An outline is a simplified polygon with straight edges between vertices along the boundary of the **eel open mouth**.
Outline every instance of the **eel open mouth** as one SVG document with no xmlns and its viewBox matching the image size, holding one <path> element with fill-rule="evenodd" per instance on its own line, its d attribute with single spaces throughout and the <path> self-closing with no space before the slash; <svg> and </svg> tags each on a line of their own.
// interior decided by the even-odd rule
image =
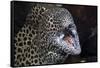
<svg viewBox="0 0 100 68">
<path fill-rule="evenodd" d="M 67 44 L 68 47 L 70 48 L 74 48 L 74 45 L 72 45 L 76 43 L 75 42 L 73 36 L 69 34 L 68 34 L 66 35 L 65 35 L 63 39 Z"/>
<path fill-rule="evenodd" d="M 64 41 L 66 42 L 68 47 L 75 47 L 73 45 L 75 41 L 74 40 L 73 38 L 70 34 L 64 37 Z"/>
<path fill-rule="evenodd" d="M 61 33 L 59 37 L 58 35 L 55 39 L 55 41 L 56 41 L 58 45 L 56 46 L 60 46 L 63 51 L 68 54 L 75 55 L 80 54 L 81 50 L 79 41 L 77 33 L 75 35 L 75 31 L 69 32 L 68 31 L 65 33 Z"/>
</svg>

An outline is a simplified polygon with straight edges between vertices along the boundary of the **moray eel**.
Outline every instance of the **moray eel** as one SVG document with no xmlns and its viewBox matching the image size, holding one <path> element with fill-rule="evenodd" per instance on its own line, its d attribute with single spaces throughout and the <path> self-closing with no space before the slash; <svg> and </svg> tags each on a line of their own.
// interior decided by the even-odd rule
<svg viewBox="0 0 100 68">
<path fill-rule="evenodd" d="M 42 4 L 38 4 L 34 6 L 30 9 L 30 11 L 26 17 L 26 21 L 22 28 L 19 31 L 16 35 L 15 40 L 15 53 L 14 66 L 29 66 L 38 65 L 55 64 L 64 63 L 64 61 L 68 56 L 69 55 L 76 55 L 80 54 L 81 50 L 78 36 L 77 29 L 74 23 L 74 21 L 71 14 L 70 13 L 67 9 L 57 6 L 52 6 L 45 4 L 47 5 Z"/>
</svg>

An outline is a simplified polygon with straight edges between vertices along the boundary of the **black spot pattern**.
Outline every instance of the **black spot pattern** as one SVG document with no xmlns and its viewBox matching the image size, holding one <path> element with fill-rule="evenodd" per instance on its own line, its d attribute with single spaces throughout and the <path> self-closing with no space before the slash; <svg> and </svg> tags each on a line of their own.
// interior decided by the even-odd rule
<svg viewBox="0 0 100 68">
<path fill-rule="evenodd" d="M 64 32 L 62 32 L 66 29 L 65 28 L 69 26 L 70 28 L 74 28 L 68 25 L 70 24 L 74 24 L 72 17 L 68 10 L 66 9 L 55 6 L 53 9 L 52 6 L 45 6 L 41 4 L 42 5 L 37 4 L 35 7 L 34 5 L 30 12 L 26 17 L 26 20 L 24 25 L 20 31 L 18 32 L 16 37 L 14 38 L 18 39 L 14 41 L 16 41 L 16 46 L 15 50 L 18 49 L 15 54 L 18 57 L 16 58 L 15 56 L 15 61 L 16 62 L 15 65 L 18 66 L 26 66 L 35 65 L 46 64 L 50 64 L 63 63 L 65 58 L 66 58 L 67 52 L 66 48 L 70 52 L 68 53 L 73 52 L 73 51 L 74 50 L 70 51 L 71 50 L 69 47 L 69 49 L 65 46 L 63 46 L 63 44 L 58 43 L 56 39 L 58 37 L 59 39 L 60 35 L 58 36 L 57 34 L 59 33 L 64 34 Z M 64 51 L 64 47 L 66 47 L 65 49 Z M 16 60 L 20 60 L 18 61 L 16 61 Z"/>
</svg>

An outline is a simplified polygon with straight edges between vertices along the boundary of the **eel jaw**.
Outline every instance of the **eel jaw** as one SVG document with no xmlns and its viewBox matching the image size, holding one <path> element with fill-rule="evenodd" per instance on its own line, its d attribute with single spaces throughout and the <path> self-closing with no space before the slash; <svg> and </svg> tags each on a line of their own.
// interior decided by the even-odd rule
<svg viewBox="0 0 100 68">
<path fill-rule="evenodd" d="M 69 34 L 70 35 L 66 35 L 62 34 L 60 37 L 56 37 L 55 41 L 56 39 L 56 42 L 59 44 L 58 47 L 59 45 L 66 54 L 77 55 L 81 53 L 81 47 L 80 49 L 79 39 L 78 38 L 74 38 L 73 36 Z"/>
<path fill-rule="evenodd" d="M 66 42 L 66 45 L 69 49 L 70 54 L 73 55 L 77 55 L 81 53 L 81 50 L 80 45 L 78 39 L 79 41 L 78 37 L 76 41 L 76 37 L 75 39 L 72 35 L 68 34 L 70 35 L 64 37 L 64 41 Z"/>
</svg>

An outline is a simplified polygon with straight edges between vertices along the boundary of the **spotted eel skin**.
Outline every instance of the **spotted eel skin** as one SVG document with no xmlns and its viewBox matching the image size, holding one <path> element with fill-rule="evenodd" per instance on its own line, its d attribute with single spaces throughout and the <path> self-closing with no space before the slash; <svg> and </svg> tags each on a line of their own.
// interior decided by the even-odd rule
<svg viewBox="0 0 100 68">
<path fill-rule="evenodd" d="M 32 7 L 29 11 L 28 15 L 26 17 L 26 21 L 22 28 L 19 31 L 16 35 L 15 40 L 15 52 L 14 56 L 15 58 L 14 62 L 14 66 L 29 66 L 38 65 L 55 64 L 59 64 L 64 63 L 65 59 L 67 58 L 69 54 L 72 55 L 76 55 L 80 54 L 81 50 L 78 36 L 77 31 L 77 29 L 74 23 L 74 21 L 71 14 L 70 13 L 67 9 L 57 6 L 55 6 L 51 4 L 36 4 L 36 5 Z"/>
</svg>

